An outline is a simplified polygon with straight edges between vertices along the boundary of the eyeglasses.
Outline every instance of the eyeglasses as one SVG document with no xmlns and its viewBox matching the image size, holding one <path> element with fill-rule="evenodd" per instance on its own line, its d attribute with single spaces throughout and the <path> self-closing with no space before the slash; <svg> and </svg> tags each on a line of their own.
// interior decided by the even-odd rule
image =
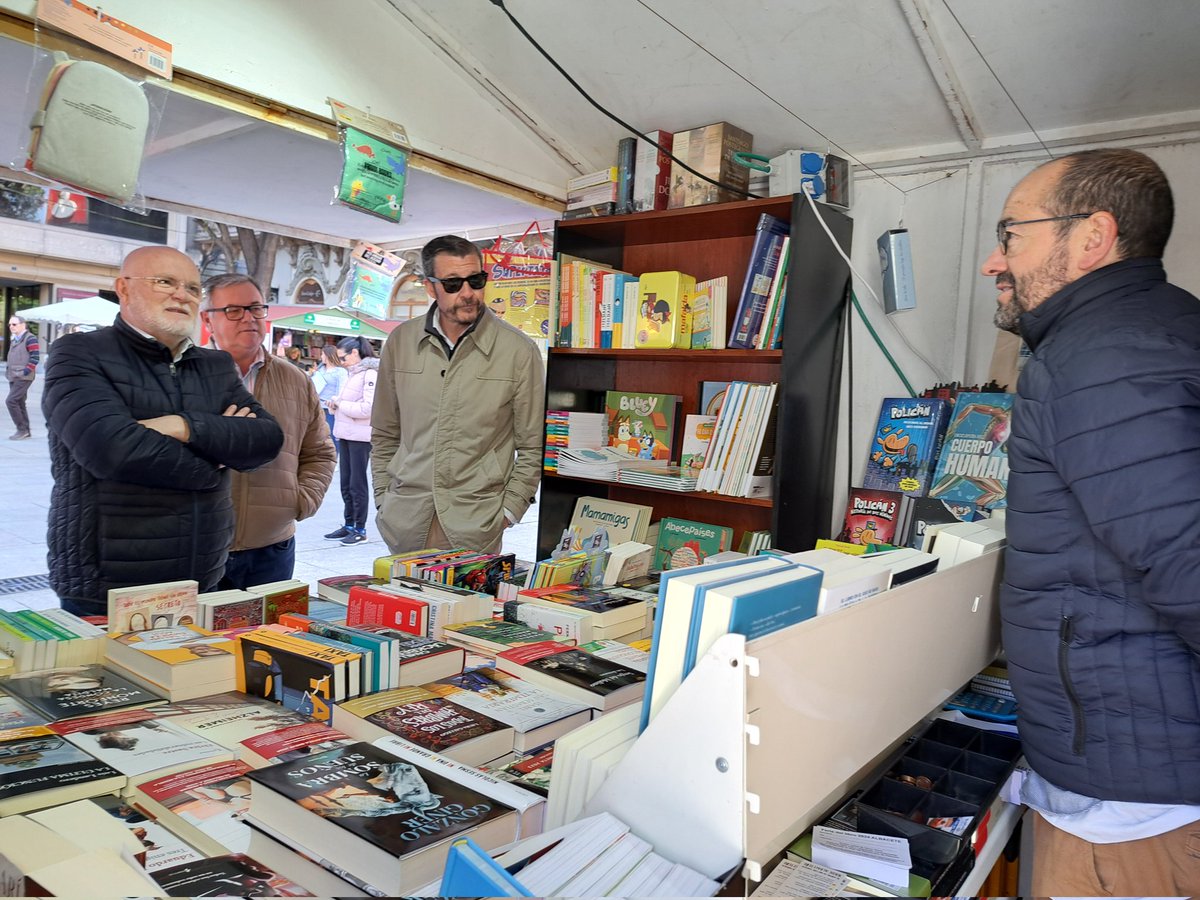
<svg viewBox="0 0 1200 900">
<path fill-rule="evenodd" d="M 481 271 L 465 277 L 451 276 L 444 278 L 438 278 L 431 276 L 426 276 L 427 280 L 441 284 L 444 291 L 448 294 L 456 294 L 461 290 L 464 282 L 475 290 L 480 290 L 486 285 L 488 278 L 487 272 Z"/>
<path fill-rule="evenodd" d="M 1003 254 L 1007 255 L 1008 243 L 1011 233 L 1009 229 L 1013 226 L 1058 221 L 1085 219 L 1091 216 L 1094 212 L 1073 214 L 1016 221 L 1001 220 L 997 225 L 997 240 Z"/>
<path fill-rule="evenodd" d="M 191 299 L 199 300 L 202 296 L 202 286 L 198 283 L 185 283 L 173 277 L 165 276 L 120 276 L 128 280 L 143 280 L 151 283 L 151 288 L 157 293 L 167 295 L 173 295 L 182 288 Z"/>
<path fill-rule="evenodd" d="M 267 317 L 269 310 L 269 306 L 261 304 L 253 304 L 249 306 L 242 306 L 232 305 L 221 308 L 214 308 L 206 311 L 212 313 L 221 312 L 225 314 L 226 318 L 231 321 L 241 321 L 244 317 L 245 313 L 249 312 L 254 319 L 263 319 Z"/>
<path fill-rule="evenodd" d="M 340 362 L 346 362 L 349 358 L 349 352 L 338 352 L 337 357 Z"/>
</svg>

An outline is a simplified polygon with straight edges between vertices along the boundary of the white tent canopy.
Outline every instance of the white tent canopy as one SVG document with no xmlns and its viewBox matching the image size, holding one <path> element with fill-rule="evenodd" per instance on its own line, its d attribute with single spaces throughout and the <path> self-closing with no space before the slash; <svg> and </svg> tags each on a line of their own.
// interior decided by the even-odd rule
<svg viewBox="0 0 1200 900">
<path fill-rule="evenodd" d="M 119 310 L 118 304 L 98 296 L 71 299 L 48 305 L 24 310 L 20 313 L 25 318 L 40 322 L 48 322 L 66 325 L 95 325 L 102 326 L 111 325 Z"/>
</svg>

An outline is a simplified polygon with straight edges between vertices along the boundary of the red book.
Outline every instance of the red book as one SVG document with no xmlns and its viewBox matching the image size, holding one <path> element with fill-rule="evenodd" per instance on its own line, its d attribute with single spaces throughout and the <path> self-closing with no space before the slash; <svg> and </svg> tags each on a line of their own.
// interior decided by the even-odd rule
<svg viewBox="0 0 1200 900">
<path fill-rule="evenodd" d="M 849 492 L 843 527 L 839 540 L 857 544 L 894 543 L 903 532 L 903 518 L 911 499 L 897 491 L 853 487 Z"/>
<path fill-rule="evenodd" d="M 369 625 L 382 625 L 419 636 L 428 636 L 429 607 L 427 602 L 397 591 L 355 585 L 350 589 L 347 610 L 346 624 L 350 626 Z"/>
</svg>

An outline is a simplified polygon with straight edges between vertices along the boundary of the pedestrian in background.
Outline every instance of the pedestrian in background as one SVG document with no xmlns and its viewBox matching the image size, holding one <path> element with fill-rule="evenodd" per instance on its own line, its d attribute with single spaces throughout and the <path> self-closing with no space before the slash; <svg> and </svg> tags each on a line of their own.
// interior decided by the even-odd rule
<svg viewBox="0 0 1200 900">
<path fill-rule="evenodd" d="M 16 428 L 15 433 L 10 436 L 9 440 L 22 440 L 31 438 L 30 420 L 27 409 L 26 398 L 36 374 L 36 369 L 39 362 L 39 344 L 36 336 L 26 328 L 26 320 L 20 316 L 14 315 L 9 318 L 8 326 L 11 334 L 9 351 L 6 360 L 6 374 L 9 385 L 9 392 L 6 401 L 7 408 Z"/>
<path fill-rule="evenodd" d="M 329 402 L 339 395 L 347 380 L 347 370 L 339 363 L 336 346 L 327 344 L 321 348 L 321 356 L 318 366 L 311 376 L 331 434 L 333 433 L 335 415 L 329 410 Z M 339 443 L 334 436 L 335 449 L 340 453 Z"/>
<path fill-rule="evenodd" d="M 329 408 L 334 414 L 334 435 L 340 442 L 340 482 L 344 505 L 344 523 L 342 527 L 328 534 L 326 538 L 350 545 L 367 541 L 365 527 L 370 506 L 369 473 L 371 442 L 371 420 L 379 363 L 369 342 L 361 336 L 343 338 L 337 345 L 337 358 L 347 371 L 347 380 L 339 395 L 328 403 Z"/>
</svg>

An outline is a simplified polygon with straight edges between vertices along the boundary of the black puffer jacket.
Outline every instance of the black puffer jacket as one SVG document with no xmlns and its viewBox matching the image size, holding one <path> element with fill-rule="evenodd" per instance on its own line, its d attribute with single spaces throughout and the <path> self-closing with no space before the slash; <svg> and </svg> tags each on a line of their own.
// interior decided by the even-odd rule
<svg viewBox="0 0 1200 900">
<path fill-rule="evenodd" d="M 1118 262 L 1078 279 L 1020 318 L 1020 328 L 1033 353 L 1019 381 L 1009 446 L 1011 468 L 1007 518 L 1008 545 L 1002 598 L 1003 638 L 1021 716 L 1019 726 L 1029 763 L 1047 781 L 1085 796 L 1118 801 L 1200 804 L 1200 300 L 1167 282 L 1160 260 L 1143 258 Z"/>
<path fill-rule="evenodd" d="M 227 352 L 190 348 L 174 364 L 167 347 L 138 333 L 118 317 L 114 326 L 92 333 L 65 335 L 54 343 L 46 370 L 43 410 L 47 418 L 54 485 L 48 520 L 50 581 L 64 608 L 85 615 L 104 614 L 109 588 L 182 579 L 196 579 L 202 591 L 212 589 L 222 574 L 234 528 L 228 470 L 248 471 L 269 462 L 280 450 L 283 438 L 279 425 L 245 389 Z M 185 444 L 138 424 L 139 420 L 181 414 L 189 423 L 190 441 Z M 221 412 L 232 404 L 252 409 L 257 418 L 224 417 Z"/>
</svg>

